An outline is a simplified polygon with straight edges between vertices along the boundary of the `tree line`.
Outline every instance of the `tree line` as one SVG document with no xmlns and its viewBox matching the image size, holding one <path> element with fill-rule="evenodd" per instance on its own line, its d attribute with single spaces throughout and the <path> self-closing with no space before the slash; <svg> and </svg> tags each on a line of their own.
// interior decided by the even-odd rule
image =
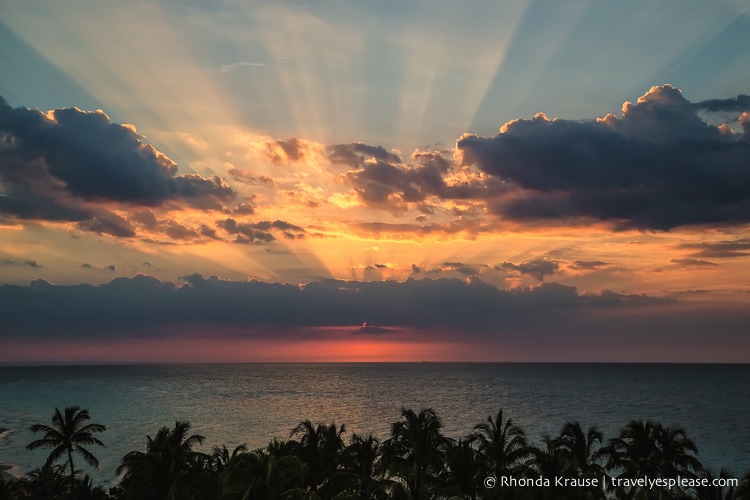
<svg viewBox="0 0 750 500">
<path fill-rule="evenodd" d="M 191 433 L 191 424 L 183 420 L 162 428 L 152 437 L 147 435 L 145 450 L 126 453 L 116 470 L 118 485 L 106 489 L 93 483 L 79 466 L 83 463 L 98 470 L 99 462 L 91 448 L 105 445 L 96 436 L 106 430 L 104 425 L 92 423 L 88 410 L 75 406 L 55 410 L 50 424 L 35 424 L 29 429 L 42 437 L 28 444 L 27 449 L 50 449 L 46 462 L 20 479 L 0 478 L 0 499 L 70 500 L 323 500 L 408 499 L 412 500 L 503 499 L 519 500 L 576 499 L 593 500 L 609 498 L 640 500 L 690 499 L 695 500 L 750 500 L 750 471 L 734 485 L 731 473 L 723 469 L 717 473 L 703 467 L 697 457 L 698 449 L 682 427 L 632 419 L 607 441 L 596 425 L 585 429 L 577 422 L 565 423 L 557 436 L 543 434 L 539 444 L 531 444 L 522 428 L 504 415 L 502 409 L 474 427 L 471 433 L 456 440 L 445 436 L 440 418 L 432 408 L 402 409 L 400 419 L 392 424 L 387 439 L 355 433 L 347 435 L 345 425 L 315 424 L 306 419 L 294 428 L 286 439 L 275 438 L 264 448 L 214 446 L 210 452 L 198 451 L 206 437 Z M 667 485 L 655 480 L 680 477 L 681 483 Z"/>
</svg>

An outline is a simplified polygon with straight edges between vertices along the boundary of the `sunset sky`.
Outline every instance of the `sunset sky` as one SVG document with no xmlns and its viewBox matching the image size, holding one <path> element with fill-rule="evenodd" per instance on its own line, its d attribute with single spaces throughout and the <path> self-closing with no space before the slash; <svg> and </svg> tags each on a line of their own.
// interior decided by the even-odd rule
<svg viewBox="0 0 750 500">
<path fill-rule="evenodd" d="M 126 2 L 92 1 L 8 1 L 0 3 L 0 284 L 0 362 L 385 361 L 653 361 L 750 362 L 750 3 L 743 1 L 485 1 L 271 2 L 172 0 Z"/>
</svg>

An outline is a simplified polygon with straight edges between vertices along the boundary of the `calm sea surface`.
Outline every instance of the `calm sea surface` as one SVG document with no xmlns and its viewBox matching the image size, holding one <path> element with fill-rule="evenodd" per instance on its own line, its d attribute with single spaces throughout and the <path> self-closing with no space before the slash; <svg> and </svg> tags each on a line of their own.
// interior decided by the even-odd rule
<svg viewBox="0 0 750 500">
<path fill-rule="evenodd" d="M 34 439 L 28 428 L 34 423 L 49 423 L 55 407 L 78 405 L 91 411 L 92 422 L 105 424 L 109 430 L 99 436 L 107 447 L 93 450 L 101 461 L 100 471 L 92 475 L 105 485 L 115 480 L 114 470 L 122 456 L 130 450 L 145 450 L 146 437 L 179 419 L 190 421 L 195 432 L 207 436 L 205 451 L 214 445 L 261 447 L 274 437 L 287 438 L 292 428 L 302 421 L 346 423 L 347 432 L 371 433 L 386 437 L 391 423 L 399 419 L 401 408 L 433 407 L 443 420 L 445 433 L 454 438 L 465 434 L 500 408 L 536 442 L 542 433 L 557 434 L 566 421 L 578 420 L 584 425 L 598 424 L 608 438 L 631 419 L 647 419 L 684 426 L 699 448 L 699 460 L 712 467 L 727 467 L 739 478 L 750 466 L 750 365 L 566 364 L 476 364 L 410 363 L 402 364 L 277 364 L 0 367 L 0 427 L 11 429 L 0 437 L 0 463 L 17 463 L 23 472 L 43 463 L 46 453 L 25 451 L 24 446 Z"/>
</svg>

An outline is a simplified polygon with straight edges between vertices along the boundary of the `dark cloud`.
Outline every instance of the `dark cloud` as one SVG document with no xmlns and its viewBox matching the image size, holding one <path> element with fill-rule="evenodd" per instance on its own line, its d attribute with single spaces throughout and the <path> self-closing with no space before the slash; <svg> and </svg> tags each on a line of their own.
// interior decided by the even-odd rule
<svg viewBox="0 0 750 500">
<path fill-rule="evenodd" d="M 544 259 L 533 259 L 535 260 L 526 261 L 519 264 L 515 264 L 510 262 L 505 262 L 495 268 L 508 271 L 514 271 L 531 276 L 540 281 L 544 281 L 545 276 L 554 274 L 559 269 L 559 265 L 557 262 Z"/>
<path fill-rule="evenodd" d="M 8 285 L 0 286 L 0 330 L 8 335 L 23 330 L 33 330 L 40 335 L 58 335 L 59 329 L 50 330 L 50 326 L 66 325 L 70 335 L 81 336 L 97 335 L 100 327 L 109 331 L 119 328 L 127 328 L 127 335 L 139 336 L 138 327 L 189 324 L 209 324 L 229 326 L 265 325 L 274 326 L 354 326 L 365 322 L 382 326 L 443 327 L 448 326 L 474 328 L 519 324 L 538 318 L 538 308 L 543 308 L 552 314 L 564 314 L 604 308 L 655 306 L 670 304 L 669 300 L 610 292 L 581 295 L 572 287 L 551 283 L 528 289 L 502 290 L 476 279 L 427 279 L 399 282 L 354 282 L 339 280 L 318 281 L 302 286 L 254 281 L 234 282 L 193 274 L 181 278 L 188 284 L 178 287 L 141 274 L 133 278 L 117 278 L 105 285 L 55 286 L 45 282 L 28 287 Z"/>
<path fill-rule="evenodd" d="M 385 328 L 364 322 L 361 327 L 357 329 L 355 333 L 364 334 L 374 334 L 376 335 L 390 333 L 395 333 L 394 329 Z"/>
<path fill-rule="evenodd" d="M 603 266 L 608 265 L 608 263 L 601 261 L 587 261 L 577 260 L 570 264 L 570 269 L 581 270 L 595 270 Z"/>
<path fill-rule="evenodd" d="M 48 113 L 26 108 L 13 108 L 0 98 L 0 185 L 3 194 L 0 198 L 0 212 L 19 219 L 78 222 L 81 229 L 123 237 L 133 236 L 134 232 L 126 222 L 109 213 L 103 213 L 97 204 L 115 202 L 129 205 L 156 206 L 175 200 L 198 208 L 221 209 L 223 202 L 234 197 L 234 191 L 219 177 L 204 178 L 195 174 L 177 174 L 177 164 L 150 145 L 145 143 L 132 126 L 115 124 L 102 111 L 88 112 L 75 108 L 57 109 Z"/>
<path fill-rule="evenodd" d="M 443 272 L 447 271 L 449 272 L 453 271 L 466 276 L 478 275 L 478 271 L 474 266 L 460 262 L 454 261 L 448 261 L 440 265 L 438 269 Z"/>
<path fill-rule="evenodd" d="M 406 223 L 368 222 L 358 222 L 350 224 L 349 228 L 358 233 L 365 234 L 371 237 L 401 237 L 418 238 L 424 236 L 436 234 L 439 235 L 451 235 L 464 233 L 470 237 L 473 237 L 480 233 L 493 231 L 498 227 L 494 224 L 483 224 L 473 220 L 460 218 L 445 224 L 436 223 L 423 225 Z"/>
<path fill-rule="evenodd" d="M 446 182 L 446 177 L 459 167 L 453 161 L 436 152 L 415 152 L 409 165 L 380 160 L 361 163 L 357 169 L 348 171 L 341 177 L 354 188 L 363 202 L 372 206 L 391 209 L 404 209 L 409 204 L 413 204 L 424 213 L 434 214 L 434 209 L 425 203 L 429 198 L 458 200 L 484 199 L 499 195 L 507 189 L 498 179 L 478 179 Z"/>
<path fill-rule="evenodd" d="M 250 185 L 272 187 L 277 183 L 270 177 L 261 175 L 257 175 L 248 170 L 243 170 L 232 168 L 227 171 L 231 177 L 237 181 Z"/>
<path fill-rule="evenodd" d="M 203 236 L 213 239 L 217 240 L 220 238 L 219 237 L 215 229 L 208 226 L 204 224 L 203 223 L 200 227 L 200 234 Z"/>
<path fill-rule="evenodd" d="M 81 267 L 85 269 L 91 269 L 106 270 L 111 272 L 115 272 L 117 267 L 113 264 L 108 265 L 104 266 L 94 266 L 88 263 L 83 263 Z"/>
<path fill-rule="evenodd" d="M 738 97 L 726 99 L 712 99 L 692 104 L 695 108 L 713 112 L 728 111 L 737 112 L 750 111 L 750 95 L 738 95 Z"/>
<path fill-rule="evenodd" d="M 245 223 L 239 223 L 232 218 L 217 222 L 217 226 L 223 229 L 231 235 L 236 235 L 235 241 L 239 243 L 260 244 L 270 243 L 276 239 L 274 235 L 267 231 L 260 230 L 253 226 L 255 224 Z"/>
<path fill-rule="evenodd" d="M 239 243 L 264 244 L 274 241 L 277 238 L 271 233 L 276 232 L 286 239 L 303 239 L 306 234 L 305 228 L 281 220 L 271 221 L 262 221 L 251 223 L 244 222 L 240 223 L 230 218 L 223 221 L 216 222 L 218 226 L 231 235 L 237 235 L 235 241 Z"/>
<path fill-rule="evenodd" d="M 361 143 L 351 143 L 349 144 L 343 144 L 333 145 L 328 147 L 329 159 L 332 163 L 345 165 L 351 168 L 357 168 L 362 166 L 365 161 L 373 158 L 379 161 L 389 163 L 401 163 L 399 156 L 389 152 L 381 146 L 372 146 Z"/>
<path fill-rule="evenodd" d="M 671 259 L 670 262 L 679 266 L 684 267 L 717 267 L 718 265 L 716 263 L 700 259 L 690 258 L 685 258 L 681 259 Z"/>
<path fill-rule="evenodd" d="M 741 257 L 750 256 L 750 238 L 743 238 L 734 240 L 714 242 L 688 243 L 679 245 L 677 248 L 695 250 L 694 257 L 721 258 Z"/>
<path fill-rule="evenodd" d="M 23 261 L 17 261 L 10 259 L 3 259 L 2 263 L 10 265 L 23 265 L 34 268 L 39 268 L 44 267 L 35 260 L 27 259 Z"/>
<path fill-rule="evenodd" d="M 487 138 L 466 134 L 457 141 L 457 148 L 463 162 L 516 187 L 511 195 L 499 197 L 489 203 L 490 210 L 506 219 L 518 221 L 608 221 L 618 228 L 668 230 L 681 225 L 750 223 L 750 113 L 743 114 L 740 120 L 744 131 L 742 135 L 728 133 L 728 129 L 709 125 L 698 116 L 697 111 L 675 88 L 666 85 L 653 88 L 634 104 L 625 103 L 622 118 L 610 115 L 595 121 L 550 120 L 541 114 L 530 120 L 516 120 L 506 123 L 498 136 Z"/>
<path fill-rule="evenodd" d="M 148 209 L 138 211 L 134 212 L 129 215 L 129 220 L 143 225 L 146 229 L 153 230 L 158 226 L 158 222 L 156 216 L 152 210 Z"/>
<path fill-rule="evenodd" d="M 168 237 L 174 240 L 192 240 L 198 238 L 199 234 L 194 230 L 172 220 L 165 221 L 163 230 Z"/>
<path fill-rule="evenodd" d="M 297 285 L 250 281 L 232 282 L 196 274 L 184 277 L 186 284 L 180 287 L 146 276 L 115 279 L 105 285 L 56 286 L 39 279 L 28 286 L 0 285 L 0 344 L 11 341 L 136 339 L 167 337 L 173 342 L 192 337 L 225 339 L 260 338 L 281 342 L 303 338 L 307 341 L 331 331 L 330 327 L 345 327 L 352 335 L 389 332 L 389 340 L 403 339 L 485 346 L 490 357 L 511 350 L 533 360 L 667 360 L 671 361 L 732 359 L 747 362 L 748 358 L 736 354 L 750 352 L 750 340 L 746 334 L 750 313 L 747 308 L 710 302 L 696 308 L 697 297 L 684 304 L 672 298 L 660 298 L 609 291 L 581 294 L 575 288 L 548 282 L 532 288 L 501 290 L 475 278 L 407 280 L 401 283 L 327 280 Z M 364 323 L 375 328 L 359 330 Z"/>
<path fill-rule="evenodd" d="M 246 215 L 255 213 L 254 204 L 247 202 L 243 202 L 234 207 L 231 211 L 234 213 Z"/>
<path fill-rule="evenodd" d="M 79 222 L 77 225 L 78 228 L 86 231 L 94 232 L 98 234 L 108 234 L 117 237 L 132 237 L 136 236 L 136 232 L 128 222 L 117 214 L 110 212 L 101 210 L 89 220 Z"/>
<path fill-rule="evenodd" d="M 267 144 L 266 158 L 273 163 L 278 165 L 286 161 L 296 162 L 302 157 L 305 144 L 304 142 L 297 138 L 291 138 L 287 140 L 274 140 Z"/>
</svg>

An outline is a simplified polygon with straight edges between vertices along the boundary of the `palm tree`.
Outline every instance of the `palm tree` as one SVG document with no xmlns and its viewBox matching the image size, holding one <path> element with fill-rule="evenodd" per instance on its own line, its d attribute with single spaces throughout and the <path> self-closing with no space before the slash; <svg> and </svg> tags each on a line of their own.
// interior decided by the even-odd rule
<svg viewBox="0 0 750 500">
<path fill-rule="evenodd" d="M 570 474 L 574 477 L 585 479 L 601 478 L 604 472 L 601 462 L 603 455 L 602 449 L 603 435 L 596 425 L 588 427 L 588 431 L 584 434 L 579 422 L 568 422 L 564 426 L 558 439 L 559 445 L 565 455 Z M 582 498 L 603 498 L 603 490 L 599 487 L 591 487 L 587 488 L 576 488 Z"/>
<path fill-rule="evenodd" d="M 484 465 L 486 473 L 496 478 L 520 472 L 523 463 L 530 455 L 525 433 L 521 428 L 514 425 L 511 419 L 503 420 L 503 409 L 500 408 L 495 418 L 488 416 L 486 422 L 476 425 L 469 438 L 469 442 L 476 448 Z"/>
<path fill-rule="evenodd" d="M 371 434 L 364 436 L 354 433 L 351 438 L 350 443 L 344 451 L 344 462 L 345 468 L 352 477 L 355 488 L 362 498 L 373 498 L 380 494 L 385 495 L 385 486 L 387 482 L 379 478 L 381 444 L 379 439 Z"/>
<path fill-rule="evenodd" d="M 561 446 L 568 454 L 570 460 L 580 476 L 593 477 L 600 477 L 603 469 L 600 463 L 601 455 L 600 451 L 603 439 L 603 435 L 596 425 L 589 427 L 585 435 L 581 427 L 579 422 L 568 422 L 562 429 L 559 440 Z"/>
<path fill-rule="evenodd" d="M 44 433 L 44 437 L 27 445 L 26 449 L 31 450 L 42 448 L 53 448 L 46 461 L 44 467 L 48 468 L 63 456 L 67 456 L 67 463 L 70 468 L 70 479 L 74 480 L 76 471 L 73 460 L 73 452 L 81 455 L 85 462 L 97 470 L 99 466 L 99 461 L 85 446 L 96 445 L 105 446 L 100 440 L 92 435 L 106 430 L 106 426 L 99 424 L 89 424 L 85 423 L 91 418 L 88 411 L 77 406 L 65 407 L 63 413 L 56 407 L 52 420 L 52 426 L 41 424 L 34 424 L 29 429 L 34 433 Z"/>
<path fill-rule="evenodd" d="M 344 446 L 342 436 L 345 432 L 345 425 L 338 427 L 334 424 L 326 425 L 319 424 L 315 426 L 308 420 L 302 422 L 292 430 L 290 437 L 299 437 L 298 444 L 295 451 L 297 456 L 307 465 L 309 477 L 309 486 L 313 492 L 331 496 L 338 492 L 330 490 L 340 489 L 336 485 L 341 479 L 341 468 Z"/>
<path fill-rule="evenodd" d="M 429 493 L 435 488 L 438 476 L 444 468 L 444 453 L 451 441 L 442 435 L 442 423 L 432 408 L 422 408 L 417 414 L 412 410 L 403 408 L 401 420 L 392 424 L 391 437 L 383 443 L 384 460 L 386 471 L 401 481 L 412 500 L 419 500 L 430 498 Z"/>
<path fill-rule="evenodd" d="M 243 443 L 242 445 L 237 446 L 230 452 L 226 445 L 222 445 L 221 447 L 215 446 L 213 447 L 211 456 L 212 466 L 219 475 L 224 472 L 229 461 L 233 458 L 240 454 L 248 452 L 247 445 Z"/>
<path fill-rule="evenodd" d="M 197 461 L 207 458 L 204 454 L 193 451 L 193 447 L 202 443 L 205 438 L 200 435 L 189 435 L 190 423 L 185 421 L 176 421 L 173 429 L 166 427 L 161 428 L 154 438 L 147 436 L 147 452 L 133 451 L 125 455 L 116 470 L 117 475 L 124 474 L 121 484 L 127 498 L 139 498 L 161 500 L 172 500 L 178 498 L 188 498 L 186 484 L 196 479 L 188 474 L 189 469 L 195 470 Z"/>
<path fill-rule="evenodd" d="M 475 498 L 481 490 L 487 491 L 482 486 L 483 475 L 481 470 L 477 452 L 469 442 L 460 438 L 458 442 L 449 445 L 445 453 L 446 468 L 441 477 L 444 488 L 444 494 L 450 498 Z"/>
<path fill-rule="evenodd" d="M 572 477 L 572 470 L 567 459 L 567 453 L 561 443 L 560 439 L 553 438 L 547 434 L 543 434 L 542 439 L 543 447 L 530 447 L 531 458 L 529 462 L 529 467 L 528 472 L 532 478 L 542 477 L 549 480 L 551 484 L 538 491 L 538 497 L 546 499 L 568 498 L 565 494 L 555 483 L 554 478 L 559 477 L 567 478 Z"/>
<path fill-rule="evenodd" d="M 695 500 L 724 500 L 741 499 L 741 496 L 735 496 L 735 491 L 733 486 L 716 486 L 712 485 L 713 480 L 717 478 L 711 470 L 705 469 L 700 472 L 700 477 L 706 479 L 709 485 L 710 486 L 699 486 L 695 488 Z M 735 477 L 727 469 L 721 468 L 718 478 L 725 479 Z"/>
<path fill-rule="evenodd" d="M 241 453 L 234 456 L 228 461 L 225 472 L 221 475 L 221 488 L 226 499 L 258 500 L 270 500 L 299 494 L 304 479 L 305 465 L 300 458 L 290 453 L 276 453 L 281 449 L 271 445 L 267 448 L 255 450 L 248 453 Z"/>
<path fill-rule="evenodd" d="M 684 428 L 670 426 L 664 427 L 660 424 L 649 421 L 633 420 L 622 429 L 619 436 L 610 440 L 608 446 L 602 450 L 602 455 L 608 459 L 605 469 L 618 473 L 618 478 L 661 477 L 695 477 L 701 465 L 695 456 L 697 448 L 693 441 L 688 438 Z M 669 492 L 656 488 L 652 491 L 642 488 L 617 492 L 621 495 L 625 495 L 629 498 L 640 498 L 659 497 Z"/>
</svg>

